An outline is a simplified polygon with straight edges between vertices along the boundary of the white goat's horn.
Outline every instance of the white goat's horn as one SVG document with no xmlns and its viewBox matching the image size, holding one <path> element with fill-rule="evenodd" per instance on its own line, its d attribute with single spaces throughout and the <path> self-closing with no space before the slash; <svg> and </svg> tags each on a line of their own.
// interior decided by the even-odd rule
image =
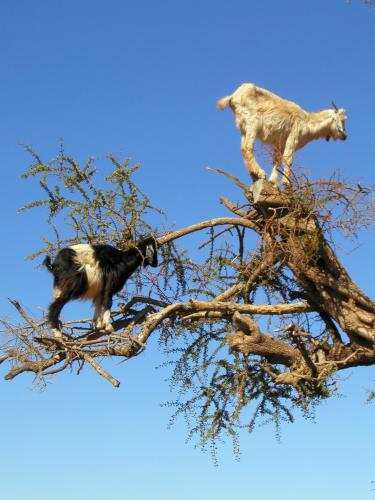
<svg viewBox="0 0 375 500">
<path fill-rule="evenodd" d="M 332 100 L 332 105 L 335 110 L 338 111 L 338 108 L 334 102 Z"/>
</svg>

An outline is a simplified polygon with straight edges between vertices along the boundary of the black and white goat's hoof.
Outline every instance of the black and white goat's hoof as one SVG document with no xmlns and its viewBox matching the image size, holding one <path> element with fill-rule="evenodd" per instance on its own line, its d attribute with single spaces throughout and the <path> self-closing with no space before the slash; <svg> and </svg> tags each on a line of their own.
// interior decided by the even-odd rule
<svg viewBox="0 0 375 500">
<path fill-rule="evenodd" d="M 56 338 L 58 339 L 62 339 L 62 334 L 61 330 L 56 328 L 52 328 L 51 331 L 52 335 Z"/>
</svg>

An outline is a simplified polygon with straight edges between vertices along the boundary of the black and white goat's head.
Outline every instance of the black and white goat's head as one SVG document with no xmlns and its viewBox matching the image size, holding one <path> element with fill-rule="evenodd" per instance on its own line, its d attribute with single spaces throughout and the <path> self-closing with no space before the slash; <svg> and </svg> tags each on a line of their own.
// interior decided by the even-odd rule
<svg viewBox="0 0 375 500">
<path fill-rule="evenodd" d="M 150 235 L 140 239 L 136 244 L 137 247 L 142 254 L 143 260 L 142 264 L 145 268 L 148 264 L 152 267 L 158 267 L 158 261 L 157 248 L 156 241 L 154 237 Z"/>
</svg>

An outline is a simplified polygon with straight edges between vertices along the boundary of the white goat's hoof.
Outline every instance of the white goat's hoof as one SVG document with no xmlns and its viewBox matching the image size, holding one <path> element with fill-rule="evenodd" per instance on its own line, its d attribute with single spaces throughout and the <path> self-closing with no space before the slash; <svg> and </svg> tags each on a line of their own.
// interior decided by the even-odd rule
<svg viewBox="0 0 375 500">
<path fill-rule="evenodd" d="M 281 181 L 284 186 L 285 187 L 289 187 L 291 183 L 289 176 L 285 175 L 283 175 L 281 179 Z"/>
<path fill-rule="evenodd" d="M 259 180 L 255 181 L 252 187 L 252 190 L 254 203 L 256 203 L 258 202 L 262 191 L 264 186 L 265 179 L 257 179 Z"/>
</svg>

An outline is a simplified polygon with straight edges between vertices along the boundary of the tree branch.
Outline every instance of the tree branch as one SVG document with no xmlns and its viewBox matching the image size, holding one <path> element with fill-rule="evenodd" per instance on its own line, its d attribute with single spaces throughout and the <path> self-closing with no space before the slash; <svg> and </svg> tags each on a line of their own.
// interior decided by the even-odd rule
<svg viewBox="0 0 375 500">
<path fill-rule="evenodd" d="M 166 243 L 182 237 L 186 235 L 209 227 L 213 227 L 219 225 L 238 225 L 256 231 L 257 229 L 256 225 L 247 219 L 241 218 L 226 217 L 222 217 L 204 221 L 167 234 L 157 239 L 159 247 L 160 246 Z"/>
</svg>

